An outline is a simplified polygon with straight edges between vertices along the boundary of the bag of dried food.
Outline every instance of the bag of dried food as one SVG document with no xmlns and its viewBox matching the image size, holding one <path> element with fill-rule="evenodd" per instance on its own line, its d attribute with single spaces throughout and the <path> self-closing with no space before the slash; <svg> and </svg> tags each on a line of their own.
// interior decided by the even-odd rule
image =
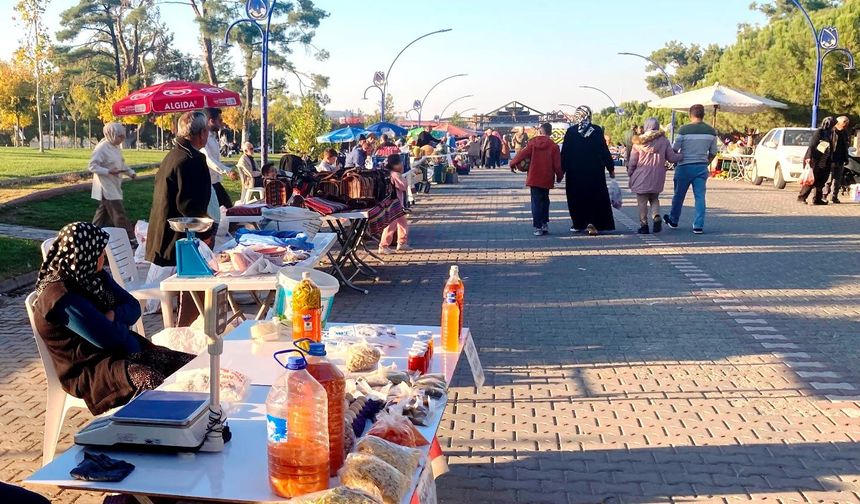
<svg viewBox="0 0 860 504">
<path fill-rule="evenodd" d="M 296 504 L 382 504 L 382 497 L 378 491 L 372 493 L 344 486 L 340 486 L 325 491 L 325 492 L 297 500 Z"/>
<path fill-rule="evenodd" d="M 374 436 L 366 436 L 360 440 L 356 446 L 356 453 L 363 453 L 376 456 L 393 466 L 406 476 L 411 479 L 421 460 L 421 453 L 419 450 L 398 445 L 381 438 Z"/>
<path fill-rule="evenodd" d="M 380 458 L 372 455 L 361 453 L 352 453 L 347 456 L 344 466 L 339 473 L 341 483 L 348 487 L 371 493 L 378 491 L 381 495 L 384 504 L 398 504 L 402 502 L 410 487 L 411 479 L 394 467 Z"/>
</svg>

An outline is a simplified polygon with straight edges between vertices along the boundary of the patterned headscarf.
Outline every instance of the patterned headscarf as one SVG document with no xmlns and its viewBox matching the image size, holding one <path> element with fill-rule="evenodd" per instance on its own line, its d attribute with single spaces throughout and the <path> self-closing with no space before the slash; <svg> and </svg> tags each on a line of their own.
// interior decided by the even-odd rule
<svg viewBox="0 0 860 504">
<path fill-rule="evenodd" d="M 39 271 L 35 290 L 39 295 L 50 283 L 63 282 L 68 289 L 89 299 L 102 310 L 114 309 L 116 303 L 113 295 L 106 283 L 107 272 L 97 270 L 98 259 L 105 249 L 109 240 L 108 233 L 92 224 L 81 221 L 64 226 L 60 231 Z"/>
<path fill-rule="evenodd" d="M 588 106 L 582 105 L 577 107 L 573 115 L 573 121 L 577 126 L 577 130 L 582 137 L 587 137 L 595 130 L 591 127 L 592 111 Z"/>
</svg>

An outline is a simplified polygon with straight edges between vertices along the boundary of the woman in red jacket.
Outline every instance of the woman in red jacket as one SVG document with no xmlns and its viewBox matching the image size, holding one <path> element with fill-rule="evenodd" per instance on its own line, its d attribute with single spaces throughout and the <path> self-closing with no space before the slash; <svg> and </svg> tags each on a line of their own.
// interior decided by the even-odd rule
<svg viewBox="0 0 860 504">
<path fill-rule="evenodd" d="M 529 160 L 526 184 L 530 189 L 531 195 L 531 207 L 533 218 L 534 236 L 548 235 L 549 209 L 550 203 L 549 192 L 554 186 L 554 182 L 560 182 L 564 176 L 561 166 L 559 146 L 550 139 L 552 127 L 549 123 L 545 123 L 540 126 L 538 136 L 528 141 L 526 147 L 517 154 L 510 164 L 512 168 L 525 160 Z"/>
</svg>

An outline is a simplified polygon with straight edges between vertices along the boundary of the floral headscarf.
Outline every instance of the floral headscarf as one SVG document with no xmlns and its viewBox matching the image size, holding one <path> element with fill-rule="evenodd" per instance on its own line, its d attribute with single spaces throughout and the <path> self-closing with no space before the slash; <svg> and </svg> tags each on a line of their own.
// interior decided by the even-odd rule
<svg viewBox="0 0 860 504">
<path fill-rule="evenodd" d="M 90 223 L 78 222 L 66 225 L 60 231 L 39 271 L 35 290 L 39 295 L 50 283 L 63 282 L 69 290 L 88 298 L 102 310 L 114 309 L 116 303 L 113 294 L 106 284 L 106 272 L 97 271 L 97 262 L 109 242 L 109 233 Z"/>
<path fill-rule="evenodd" d="M 592 111 L 588 106 L 582 105 L 577 107 L 573 115 L 573 122 L 577 125 L 577 129 L 580 135 L 585 138 L 589 136 L 594 130 L 591 123 L 592 115 Z"/>
</svg>

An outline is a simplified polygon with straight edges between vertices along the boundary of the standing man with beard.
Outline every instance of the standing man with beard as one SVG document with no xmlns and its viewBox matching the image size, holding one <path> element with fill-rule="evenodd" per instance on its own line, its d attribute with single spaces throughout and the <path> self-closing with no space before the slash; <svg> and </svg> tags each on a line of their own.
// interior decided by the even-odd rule
<svg viewBox="0 0 860 504">
<path fill-rule="evenodd" d="M 209 169 L 211 184 L 218 202 L 218 206 L 223 206 L 230 209 L 233 205 L 233 202 L 222 184 L 223 176 L 235 176 L 234 172 L 228 167 L 221 162 L 221 152 L 218 135 L 223 126 L 223 122 L 220 109 L 216 108 L 207 108 L 206 111 L 208 117 L 207 124 L 209 132 L 207 143 L 200 151 L 205 155 L 207 165 Z M 217 221 L 219 216 L 213 216 Z"/>
</svg>

